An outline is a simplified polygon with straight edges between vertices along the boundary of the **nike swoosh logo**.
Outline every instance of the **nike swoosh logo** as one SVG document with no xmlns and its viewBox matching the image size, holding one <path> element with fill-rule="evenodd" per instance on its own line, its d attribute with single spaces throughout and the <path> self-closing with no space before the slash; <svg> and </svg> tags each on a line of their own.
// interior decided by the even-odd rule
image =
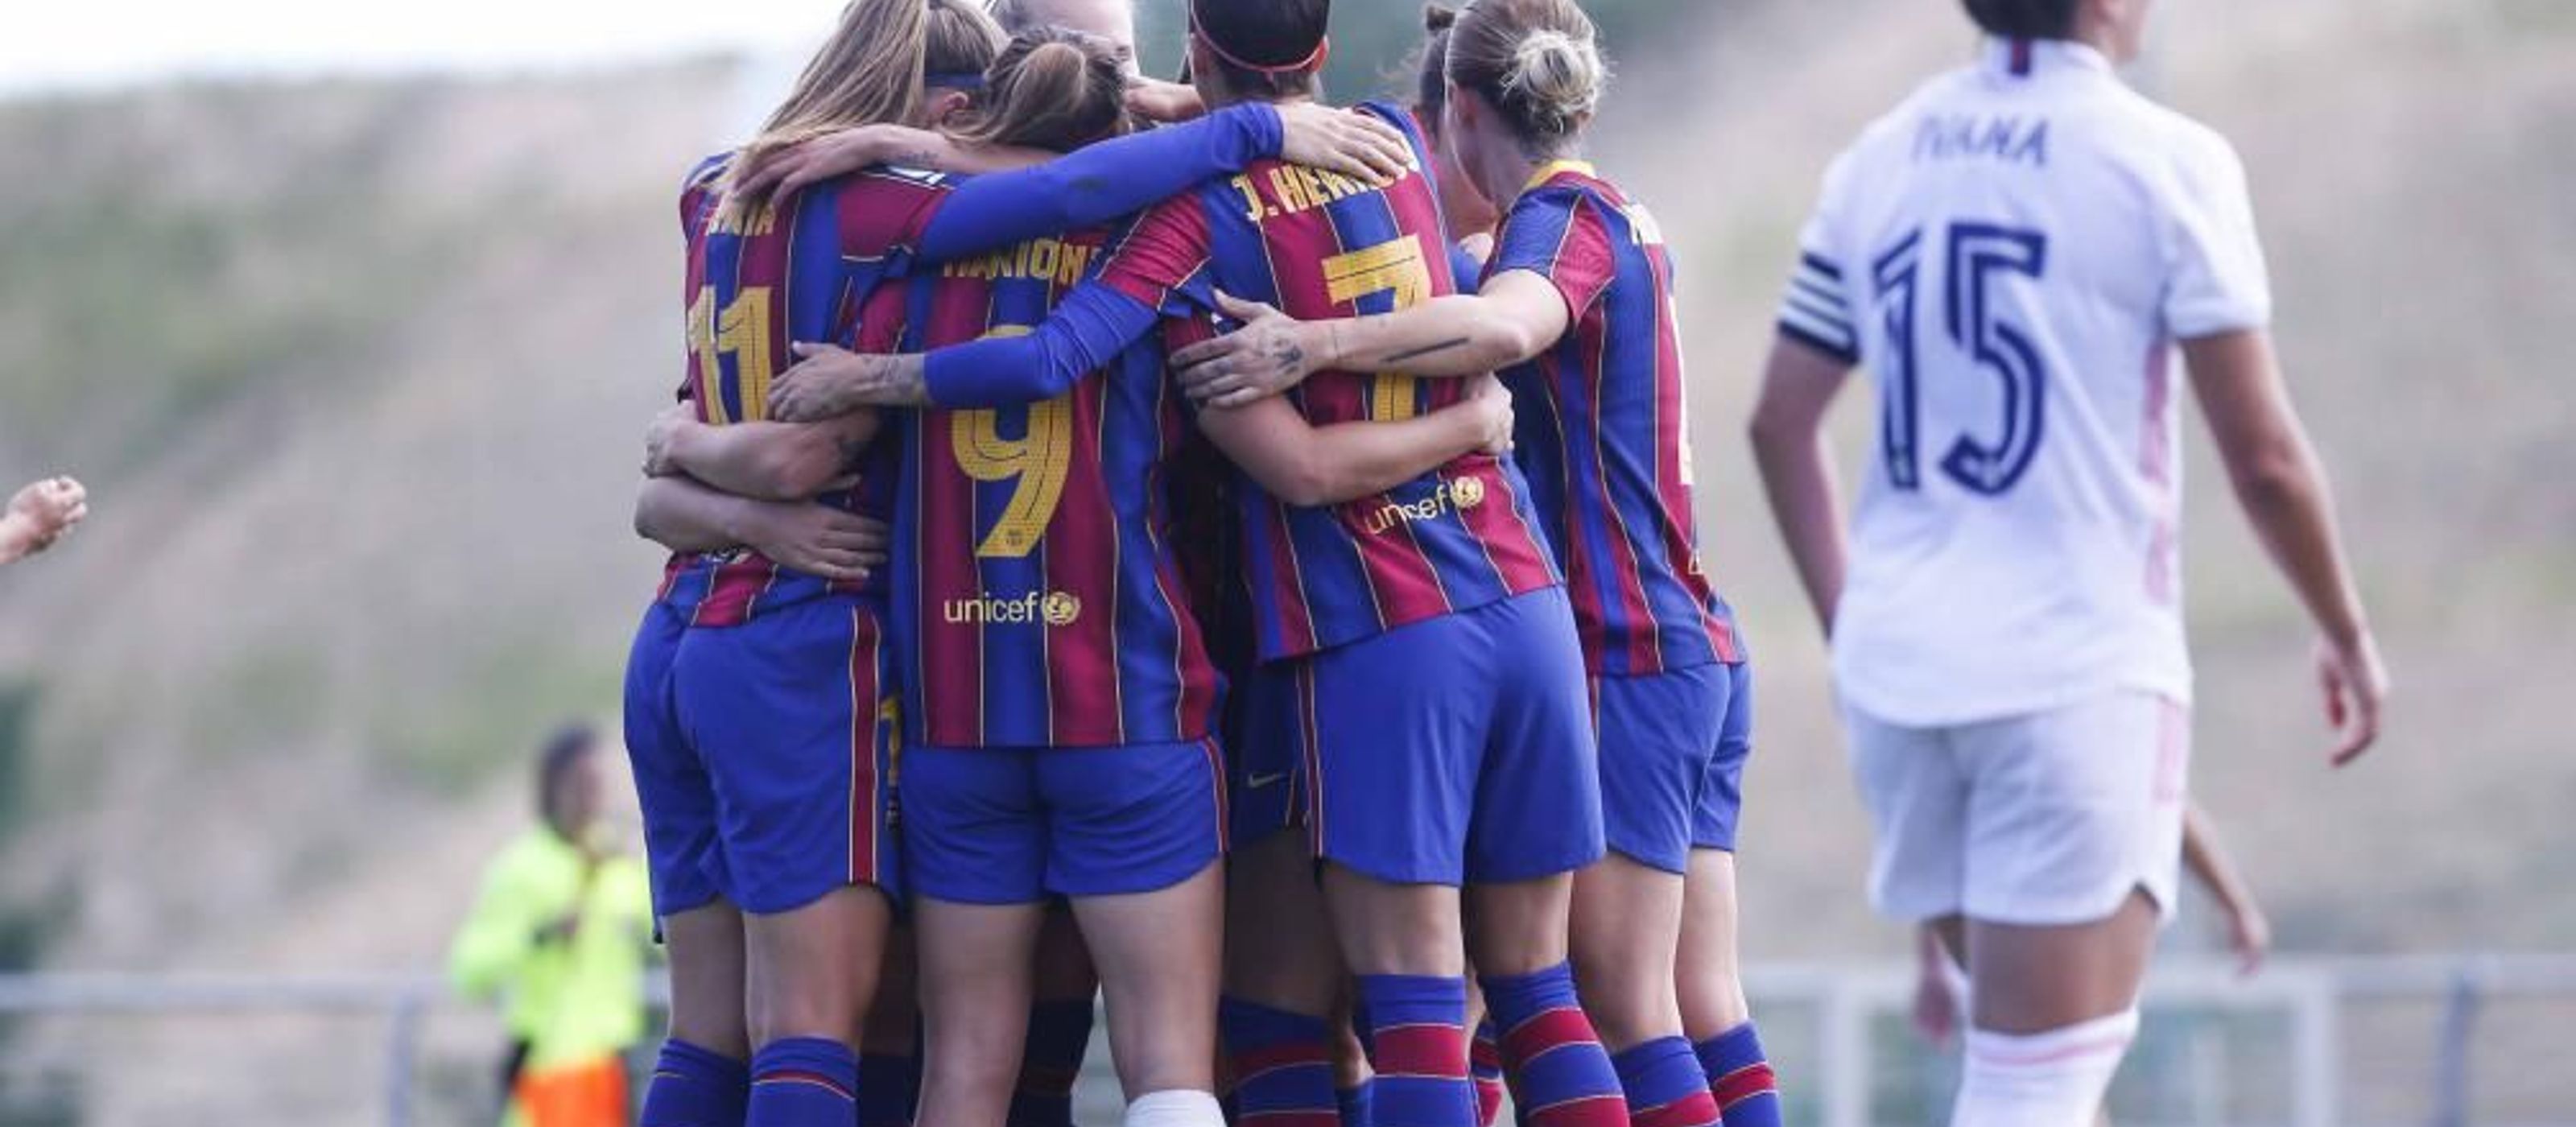
<svg viewBox="0 0 2576 1127">
<path fill-rule="evenodd" d="M 1262 789 L 1276 784 L 1285 780 L 1289 775 L 1285 772 L 1264 775 L 1256 773 L 1247 777 L 1246 784 L 1246 789 Z"/>
</svg>

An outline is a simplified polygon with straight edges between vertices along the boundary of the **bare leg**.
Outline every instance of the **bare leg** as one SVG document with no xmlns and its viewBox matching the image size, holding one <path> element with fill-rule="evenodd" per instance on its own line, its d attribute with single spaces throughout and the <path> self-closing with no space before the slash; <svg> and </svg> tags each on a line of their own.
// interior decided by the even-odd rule
<svg viewBox="0 0 2576 1127">
<path fill-rule="evenodd" d="M 1466 969 L 1458 889 L 1442 885 L 1396 884 L 1365 876 L 1339 865 L 1327 865 L 1323 887 L 1346 962 L 1355 975 L 1395 974 L 1463 977 Z M 1564 917 L 1559 911 L 1557 936 L 1559 959 L 1563 956 Z"/>
<path fill-rule="evenodd" d="M 1740 980 L 1736 865 L 1733 853 L 1715 849 L 1695 849 L 1691 852 L 1685 888 L 1676 975 L 1678 1000 L 1685 1035 L 1697 1043 L 1740 1026 L 1751 1018 Z"/>
<path fill-rule="evenodd" d="M 1334 1013 L 1343 993 L 1344 969 L 1311 855 L 1300 833 L 1273 833 L 1231 855 L 1227 870 L 1225 990 L 1229 996 L 1291 1013 L 1322 1017 Z"/>
<path fill-rule="evenodd" d="M 839 1041 L 855 1049 L 861 1024 L 873 998 L 891 920 L 891 908 L 880 890 L 867 886 L 842 887 L 803 907 L 782 913 L 744 915 L 748 1032 L 755 1047 L 795 1036 Z"/>
<path fill-rule="evenodd" d="M 671 989 L 669 1036 L 741 1062 L 751 1053 L 745 1001 L 745 936 L 743 915 L 729 902 L 719 899 L 703 906 L 670 915 L 662 920 L 662 932 L 668 955 Z"/>
<path fill-rule="evenodd" d="M 1468 943 L 1481 976 L 1521 976 L 1567 962 L 1574 882 L 1571 874 L 1559 874 L 1518 882 L 1474 885 L 1467 891 Z"/>
<path fill-rule="evenodd" d="M 2154 903 L 2141 893 L 2133 893 L 2113 915 L 2101 921 L 2067 926 L 2035 927 L 1970 920 L 1966 929 L 1973 1023 L 1977 1029 L 2009 1034 L 2037 1033 L 2123 1012 L 2135 1004 L 2152 949 L 2157 918 Z"/>
<path fill-rule="evenodd" d="M 1223 946 L 1224 884 L 1220 863 L 1212 862 L 1195 875 L 1173 886 L 1149 893 L 1078 898 L 1073 907 L 1098 968 L 1105 996 L 1114 1063 L 1128 1099 L 1163 1091 L 1212 1092 L 1217 1010 Z"/>
<path fill-rule="evenodd" d="M 890 933 L 878 987 L 861 1028 L 861 1052 L 870 1056 L 916 1057 L 919 1053 L 918 1022 L 920 1018 L 919 971 L 916 956 L 916 936 L 910 927 L 898 927 Z"/>
<path fill-rule="evenodd" d="M 1044 904 L 968 905 L 922 897 L 916 901 L 916 923 L 927 1046 L 922 1098 L 917 1118 L 918 1127 L 990 1127 L 1005 1121 L 1020 1068 L 1032 991 L 1033 957 L 1045 913 Z"/>
<path fill-rule="evenodd" d="M 1033 992 L 1038 1002 L 1089 1000 L 1099 992 L 1099 976 L 1077 923 L 1069 909 L 1050 906 L 1040 931 L 1034 967 Z"/>
<path fill-rule="evenodd" d="M 1574 876 L 1571 947 L 1582 1003 L 1607 1049 L 1615 1053 L 1654 1040 L 1682 1034 L 1683 1020 L 1677 995 L 1676 963 L 1684 917 L 1685 879 L 1614 852 Z"/>
<path fill-rule="evenodd" d="M 2154 904 L 2142 893 L 2133 893 L 2112 915 L 2099 921 L 2065 926 L 2025 926 L 1970 920 L 1966 927 L 1972 1020 L 1965 1073 L 1952 1119 L 1957 1124 L 2079 1123 L 2100 1115 L 2103 1096 L 2135 1031 L 2135 1002 L 2151 949 L 2156 919 Z"/>
</svg>

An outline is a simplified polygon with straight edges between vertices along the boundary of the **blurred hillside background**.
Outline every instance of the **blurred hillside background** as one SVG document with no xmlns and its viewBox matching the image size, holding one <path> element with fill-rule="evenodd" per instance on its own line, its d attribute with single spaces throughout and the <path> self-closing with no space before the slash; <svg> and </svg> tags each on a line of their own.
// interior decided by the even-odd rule
<svg viewBox="0 0 2576 1127">
<path fill-rule="evenodd" d="M 57 552 L 0 573 L 0 969 L 317 972 L 433 969 L 487 854 L 526 819 L 532 745 L 560 717 L 614 717 L 627 635 L 656 582 L 659 556 L 628 531 L 640 431 L 680 369 L 676 179 L 695 157 L 733 141 L 794 63 L 708 56 L 541 73 L 184 81 L 0 99 L 0 484 L 69 471 L 90 484 L 95 517 Z M 2142 86 L 2231 136 L 2249 166 L 2277 285 L 2282 353 L 2335 482 L 2399 692 L 2384 746 L 2352 771 L 2327 773 L 2301 615 L 2237 517 L 2196 429 L 2188 575 L 2199 684 L 2195 785 L 2266 899 L 2286 953 L 2576 950 L 2576 762 L 2561 713 L 2576 673 L 2576 396 L 2564 373 L 2576 300 L 2576 5 L 2559 0 L 2164 0 Z M 1797 228 L 1830 155 L 1925 76 L 1968 59 L 1975 39 L 1952 0 L 1595 0 L 1623 75 L 1594 156 L 1657 211 L 1682 263 L 1707 553 L 1752 632 L 1762 689 L 1745 850 L 1746 945 L 1754 960 L 1896 956 L 1906 938 L 1863 906 L 1866 833 L 1829 707 L 1823 653 L 1761 504 L 1740 434 Z M 1412 0 L 1343 0 L 1336 35 L 1336 95 L 1380 92 L 1419 26 Z M 203 1027 L 135 1032 L 125 1059 L 155 1048 L 292 1088 L 332 1061 L 280 1062 L 298 1033 L 249 1023 L 211 1048 Z M 251 1122 L 237 1084 L 85 1090 L 78 1110 L 101 1123 Z M 2508 1070 L 2495 1115 L 2576 1120 L 2565 1070 Z M 1148 59 L 1169 60 L 1180 34 L 1173 3 L 1148 3 Z M 1840 413 L 1855 461 L 1873 405 L 1862 391 Z M 2176 946 L 2209 947 L 2205 915 L 2176 929 Z"/>
</svg>

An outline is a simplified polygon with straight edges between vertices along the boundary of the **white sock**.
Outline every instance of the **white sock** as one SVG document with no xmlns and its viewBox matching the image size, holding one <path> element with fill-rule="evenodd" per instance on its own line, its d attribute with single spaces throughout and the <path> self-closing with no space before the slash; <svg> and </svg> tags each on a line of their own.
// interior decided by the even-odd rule
<svg viewBox="0 0 2576 1127">
<path fill-rule="evenodd" d="M 1129 1102 L 1124 1117 L 1124 1127 L 1225 1127 L 1221 1105 L 1211 1093 L 1199 1090 L 1171 1089 L 1147 1093 Z"/>
<path fill-rule="evenodd" d="M 2138 1016 L 2134 1008 L 2120 1013 L 2030 1035 L 2012 1035 L 1971 1028 L 1965 1039 L 1965 1072 L 1951 1122 L 1953 1127 L 2089 1127 L 2094 1123 L 2113 1076 L 2137 1030 Z"/>
</svg>

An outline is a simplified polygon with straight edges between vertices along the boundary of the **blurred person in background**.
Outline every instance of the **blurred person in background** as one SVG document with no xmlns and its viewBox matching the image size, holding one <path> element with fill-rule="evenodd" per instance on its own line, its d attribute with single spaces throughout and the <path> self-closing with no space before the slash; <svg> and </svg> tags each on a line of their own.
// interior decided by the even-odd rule
<svg viewBox="0 0 2576 1127">
<path fill-rule="evenodd" d="M 1956 1125 L 2066 1127 L 2092 1120 L 2136 1030 L 2138 994 L 2157 927 L 2174 911 L 2187 791 L 2191 673 L 2179 594 L 2180 424 L 2172 361 L 2179 350 L 2242 508 L 2318 628 L 2313 668 L 2340 767 L 2376 741 L 2387 677 L 2344 556 L 2329 490 L 2272 350 L 2270 285 L 2241 161 L 2223 136 L 2127 88 L 2115 69 L 2141 53 L 2149 0 L 1965 0 L 1987 39 L 1979 63 L 1932 79 L 1833 162 L 1807 227 L 1750 429 L 1772 508 L 1830 646 L 1857 780 L 1878 831 L 1870 893 L 1882 914 L 1938 928 L 1969 965 L 1970 1011 Z M 1864 360 L 1880 390 L 1879 441 L 1847 533 L 1822 423 L 1829 406 Z"/>
<path fill-rule="evenodd" d="M 29 483 L 12 496 L 4 513 L 0 513 L 0 565 L 8 564 L 47 549 L 87 517 L 86 489 L 72 477 L 60 476 Z"/>
<path fill-rule="evenodd" d="M 618 847 L 604 817 L 605 784 L 598 735 L 589 725 L 571 724 L 556 732 L 541 749 L 537 779 L 539 823 L 503 850 L 486 869 L 480 895 L 450 945 L 449 978 L 468 997 L 503 1002 L 510 1042 L 501 1077 L 508 1110 L 503 1122 L 522 1127 L 615 1127 L 629 1122 L 624 1054 L 645 1037 L 644 971 L 653 927 L 642 863 Z"/>
</svg>

